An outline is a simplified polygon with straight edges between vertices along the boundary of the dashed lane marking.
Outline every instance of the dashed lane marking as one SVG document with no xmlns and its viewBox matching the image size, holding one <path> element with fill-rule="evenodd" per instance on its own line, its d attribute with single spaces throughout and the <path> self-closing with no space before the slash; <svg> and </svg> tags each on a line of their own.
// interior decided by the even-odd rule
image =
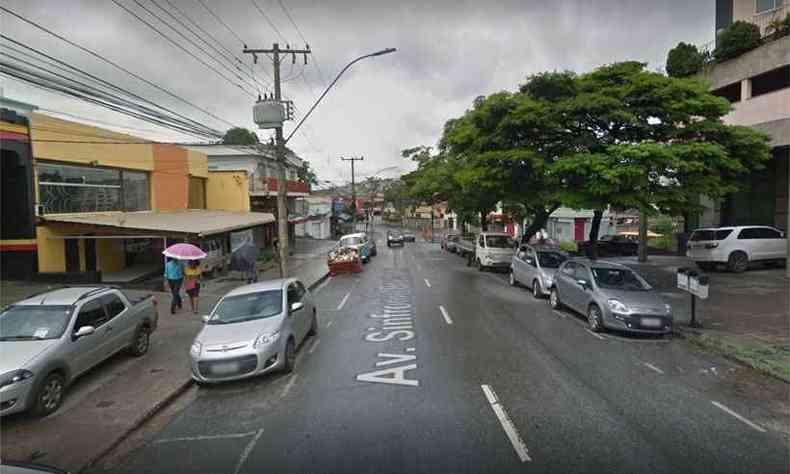
<svg viewBox="0 0 790 474">
<path fill-rule="evenodd" d="M 326 326 L 327 328 L 331 326 L 332 326 L 332 325 L 334 321 L 332 320 L 330 320 L 327 324 Z"/>
<path fill-rule="evenodd" d="M 643 365 L 660 374 L 664 374 L 664 371 L 661 369 L 652 364 L 647 362 L 643 362 Z"/>
<path fill-rule="evenodd" d="M 343 298 L 337 308 L 337 310 L 341 310 L 343 308 L 347 301 L 350 296 L 351 292 L 349 291 Z"/>
<path fill-rule="evenodd" d="M 430 288 L 431 288 L 431 285 L 428 279 L 424 279 L 424 281 L 427 287 Z"/>
<path fill-rule="evenodd" d="M 532 461 L 528 454 L 528 450 L 524 442 L 492 388 L 488 385 L 480 385 L 499 422 L 506 434 L 521 462 Z"/>
<path fill-rule="evenodd" d="M 713 405 L 739 420 L 752 428 L 760 432 L 766 432 L 766 429 L 756 424 L 722 404 L 716 401 L 710 401 Z"/>
<path fill-rule="evenodd" d="M 283 398 L 288 395 L 288 394 L 292 388 L 295 383 L 298 376 L 298 374 L 293 374 L 290 378 L 286 385 L 281 393 L 281 398 Z"/>
<path fill-rule="evenodd" d="M 451 318 L 444 307 L 440 304 L 439 308 L 445 321 L 448 325 L 452 325 L 453 323 L 452 319 Z"/>
</svg>

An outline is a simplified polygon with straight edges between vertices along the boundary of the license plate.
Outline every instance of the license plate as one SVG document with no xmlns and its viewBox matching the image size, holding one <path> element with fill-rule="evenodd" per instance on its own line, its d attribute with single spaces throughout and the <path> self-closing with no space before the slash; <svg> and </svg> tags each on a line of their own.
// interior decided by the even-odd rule
<svg viewBox="0 0 790 474">
<path fill-rule="evenodd" d="M 231 362 L 227 363 L 217 363 L 212 366 L 212 372 L 219 375 L 223 374 L 227 374 L 231 373 L 238 372 L 239 368 L 239 364 L 235 362 Z"/>
<path fill-rule="evenodd" d="M 641 323 L 643 326 L 650 327 L 660 327 L 661 325 L 661 320 L 657 318 L 642 318 Z"/>
</svg>

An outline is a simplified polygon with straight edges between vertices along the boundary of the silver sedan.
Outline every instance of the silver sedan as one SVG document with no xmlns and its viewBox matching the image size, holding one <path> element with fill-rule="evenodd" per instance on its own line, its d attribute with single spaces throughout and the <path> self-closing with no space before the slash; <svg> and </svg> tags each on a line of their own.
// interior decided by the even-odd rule
<svg viewBox="0 0 790 474">
<path fill-rule="evenodd" d="M 591 329 L 596 332 L 609 328 L 633 333 L 656 334 L 663 334 L 672 332 L 673 321 L 672 308 L 653 289 L 643 278 L 626 266 L 608 262 L 584 259 L 573 259 L 565 262 L 559 267 L 550 290 L 549 302 L 552 308 L 558 309 L 564 306 L 586 315 Z"/>
<path fill-rule="evenodd" d="M 298 279 L 279 279 L 240 287 L 222 297 L 210 314 L 204 317 L 205 326 L 195 339 L 190 350 L 192 375 L 195 380 L 202 383 L 218 382 L 245 378 L 278 370 L 289 372 L 294 368 L 296 349 L 306 337 L 317 332 L 317 314 L 310 293 Z"/>
</svg>

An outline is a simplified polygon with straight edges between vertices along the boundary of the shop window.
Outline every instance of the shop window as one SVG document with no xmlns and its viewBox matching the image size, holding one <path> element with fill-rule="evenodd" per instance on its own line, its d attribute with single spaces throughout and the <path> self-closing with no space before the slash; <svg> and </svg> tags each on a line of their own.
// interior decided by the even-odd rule
<svg viewBox="0 0 790 474">
<path fill-rule="evenodd" d="M 785 88 L 790 87 L 790 64 L 767 72 L 754 77 L 751 79 L 752 85 L 752 97 L 755 97 Z"/>
<path fill-rule="evenodd" d="M 758 14 L 780 8 L 784 4 L 783 0 L 756 0 L 756 13 Z"/>
</svg>

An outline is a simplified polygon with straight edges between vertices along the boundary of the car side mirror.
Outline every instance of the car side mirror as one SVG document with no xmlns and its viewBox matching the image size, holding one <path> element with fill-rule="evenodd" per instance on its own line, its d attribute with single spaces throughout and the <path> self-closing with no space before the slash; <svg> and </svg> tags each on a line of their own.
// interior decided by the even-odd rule
<svg viewBox="0 0 790 474">
<path fill-rule="evenodd" d="M 204 324 L 207 324 L 210 319 L 210 315 L 203 315 L 202 314 L 201 319 Z"/>
<path fill-rule="evenodd" d="M 295 312 L 300 310 L 303 309 L 304 305 L 304 303 L 302 302 L 295 302 L 291 304 L 290 309 L 291 312 Z"/>
<path fill-rule="evenodd" d="M 74 339 L 78 339 L 92 334 L 95 332 L 95 328 L 92 326 L 81 326 L 74 334 Z"/>
</svg>

